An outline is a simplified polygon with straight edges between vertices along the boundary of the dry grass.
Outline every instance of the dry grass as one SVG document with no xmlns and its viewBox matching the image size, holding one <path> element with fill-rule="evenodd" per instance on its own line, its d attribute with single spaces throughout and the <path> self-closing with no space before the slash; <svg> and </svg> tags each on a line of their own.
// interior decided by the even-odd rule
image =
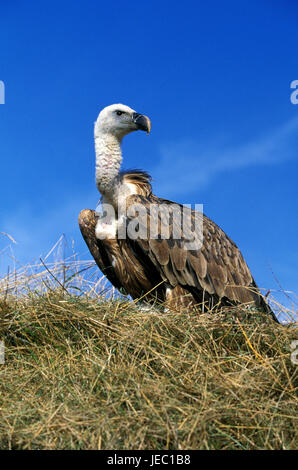
<svg viewBox="0 0 298 470">
<path fill-rule="evenodd" d="M 228 311 L 224 314 L 164 313 L 158 309 L 150 313 L 142 311 L 135 305 L 115 296 L 108 298 L 101 282 L 84 279 L 79 272 L 88 268 L 88 263 L 74 264 L 46 265 L 41 262 L 40 266 L 6 278 L 0 287 L 0 338 L 5 344 L 5 363 L 0 366 L 0 449 L 293 449 L 297 447 L 297 366 L 290 361 L 291 342 L 297 338 L 297 332 L 294 325 L 277 325 L 268 318 L 256 314 L 240 322 L 238 318 L 241 308 Z"/>
</svg>

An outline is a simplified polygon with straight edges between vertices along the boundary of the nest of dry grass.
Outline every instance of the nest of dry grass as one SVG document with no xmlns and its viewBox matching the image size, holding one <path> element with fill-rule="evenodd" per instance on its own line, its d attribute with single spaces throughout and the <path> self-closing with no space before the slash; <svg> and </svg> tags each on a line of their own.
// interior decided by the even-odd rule
<svg viewBox="0 0 298 470">
<path fill-rule="evenodd" d="M 259 314 L 247 316 L 240 306 L 221 313 L 165 313 L 160 309 L 144 312 L 135 304 L 114 296 L 107 297 L 105 287 L 98 290 L 99 283 L 75 284 L 81 271 L 88 268 L 80 265 L 71 275 L 64 265 L 62 277 L 50 267 L 41 265 L 39 270 L 25 273 L 19 284 L 12 276 L 3 283 L 0 300 L 0 339 L 5 343 L 5 362 L 0 367 L 0 449 L 293 449 L 297 447 L 297 366 L 291 360 L 291 343 L 298 337 L 294 324 L 278 325 L 269 318 Z"/>
</svg>

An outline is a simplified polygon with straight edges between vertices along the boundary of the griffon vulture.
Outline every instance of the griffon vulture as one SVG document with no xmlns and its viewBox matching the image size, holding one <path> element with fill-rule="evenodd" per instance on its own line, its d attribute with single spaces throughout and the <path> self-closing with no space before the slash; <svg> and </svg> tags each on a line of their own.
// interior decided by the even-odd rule
<svg viewBox="0 0 298 470">
<path fill-rule="evenodd" d="M 247 303 L 270 314 L 276 319 L 268 304 L 263 300 L 248 267 L 235 243 L 211 220 L 201 213 L 165 199 L 159 198 L 153 194 L 149 174 L 142 170 L 120 171 L 122 159 L 121 142 L 123 137 L 129 133 L 138 130 L 150 132 L 151 124 L 149 117 L 137 113 L 129 107 L 122 104 L 114 104 L 103 109 L 98 116 L 94 129 L 96 160 L 96 185 L 101 194 L 104 210 L 101 214 L 91 210 L 82 210 L 79 216 L 79 226 L 85 241 L 99 268 L 116 288 L 129 294 L 134 299 L 142 299 L 150 303 L 158 301 L 163 303 L 170 309 L 192 308 L 199 305 L 212 307 Z"/>
</svg>

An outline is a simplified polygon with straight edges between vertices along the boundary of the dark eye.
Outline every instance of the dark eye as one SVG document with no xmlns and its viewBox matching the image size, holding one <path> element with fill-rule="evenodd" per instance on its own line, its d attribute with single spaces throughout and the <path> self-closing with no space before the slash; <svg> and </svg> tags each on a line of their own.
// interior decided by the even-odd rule
<svg viewBox="0 0 298 470">
<path fill-rule="evenodd" d="M 120 115 L 124 114 L 124 112 L 119 110 L 115 112 L 117 113 L 116 114 L 119 116 L 122 116 Z"/>
</svg>

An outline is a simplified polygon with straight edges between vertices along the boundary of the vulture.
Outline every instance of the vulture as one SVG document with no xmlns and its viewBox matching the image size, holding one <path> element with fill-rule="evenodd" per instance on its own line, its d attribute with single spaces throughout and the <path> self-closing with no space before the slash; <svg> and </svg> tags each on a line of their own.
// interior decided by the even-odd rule
<svg viewBox="0 0 298 470">
<path fill-rule="evenodd" d="M 269 314 L 277 321 L 276 317 L 260 292 L 242 255 L 235 243 L 230 239 L 220 227 L 201 212 L 171 201 L 157 197 L 152 191 L 151 178 L 147 172 L 140 170 L 121 171 L 122 155 L 121 144 L 124 136 L 134 131 L 141 130 L 150 133 L 151 123 L 149 118 L 122 104 L 116 104 L 106 107 L 100 112 L 95 123 L 94 132 L 96 160 L 96 186 L 101 194 L 102 212 L 86 209 L 79 213 L 79 224 L 82 235 L 97 265 L 113 286 L 123 293 L 129 294 L 132 298 L 151 304 L 159 303 L 169 310 L 202 309 L 244 304 Z"/>
</svg>

